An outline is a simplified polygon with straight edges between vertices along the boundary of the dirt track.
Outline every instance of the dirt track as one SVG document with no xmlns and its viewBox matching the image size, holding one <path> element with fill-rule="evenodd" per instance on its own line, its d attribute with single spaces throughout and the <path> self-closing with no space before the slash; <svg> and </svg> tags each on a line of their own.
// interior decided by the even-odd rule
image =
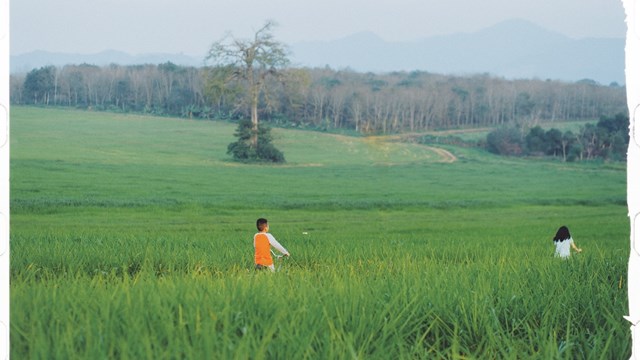
<svg viewBox="0 0 640 360">
<path fill-rule="evenodd" d="M 441 162 L 450 163 L 454 163 L 457 159 L 457 157 L 450 152 L 444 149 L 430 146 L 426 146 L 426 147 L 435 152 L 442 158 Z"/>
<path fill-rule="evenodd" d="M 367 141 L 380 142 L 395 142 L 399 141 L 404 142 L 411 142 L 411 139 L 424 134 L 403 134 L 401 135 L 373 136 L 366 137 Z M 431 146 L 421 145 L 436 153 L 442 159 L 438 162 L 451 163 L 457 161 L 457 157 L 450 152 L 444 149 Z"/>
</svg>

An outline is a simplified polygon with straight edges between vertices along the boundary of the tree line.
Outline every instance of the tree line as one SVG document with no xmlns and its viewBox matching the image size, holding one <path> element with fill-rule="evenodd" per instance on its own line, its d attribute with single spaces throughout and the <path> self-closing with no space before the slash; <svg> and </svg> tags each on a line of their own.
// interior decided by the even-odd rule
<svg viewBox="0 0 640 360">
<path fill-rule="evenodd" d="M 361 73 L 346 69 L 286 67 L 279 76 L 267 79 L 265 85 L 269 90 L 258 98 L 260 118 L 270 124 L 333 131 L 353 131 L 364 134 L 380 134 L 428 131 L 439 129 L 498 126 L 528 122 L 566 121 L 598 118 L 627 112 L 625 88 L 616 84 L 605 86 L 590 80 L 567 82 L 534 79 L 510 80 L 485 74 L 458 76 L 436 74 L 423 71 L 384 73 Z M 98 66 L 86 64 L 42 67 L 23 74 L 10 75 L 11 103 L 44 106 L 66 106 L 78 108 L 208 119 L 246 119 L 251 117 L 251 107 L 243 100 L 245 87 L 228 85 L 226 81 L 230 68 L 222 66 L 195 67 L 167 64 L 124 66 L 118 65 Z"/>
<path fill-rule="evenodd" d="M 569 130 L 563 132 L 554 128 L 545 131 L 542 127 L 536 126 L 527 130 L 513 126 L 497 128 L 488 134 L 486 140 L 486 149 L 495 154 L 510 156 L 550 156 L 562 159 L 562 161 L 592 160 L 596 159 L 624 161 L 626 157 L 629 140 L 629 117 L 621 113 L 613 116 L 602 116 L 596 124 L 587 123 L 575 133 Z"/>
<path fill-rule="evenodd" d="M 10 79 L 11 103 L 18 104 L 49 106 L 67 106 L 77 108 L 178 116 L 194 116 L 188 111 L 197 107 L 201 111 L 208 112 L 204 95 L 203 69 L 179 66 L 171 63 L 157 65 L 141 65 L 129 66 L 111 65 L 101 67 L 89 64 L 67 65 L 62 67 L 48 66 L 32 70 L 25 75 L 12 75 Z"/>
</svg>

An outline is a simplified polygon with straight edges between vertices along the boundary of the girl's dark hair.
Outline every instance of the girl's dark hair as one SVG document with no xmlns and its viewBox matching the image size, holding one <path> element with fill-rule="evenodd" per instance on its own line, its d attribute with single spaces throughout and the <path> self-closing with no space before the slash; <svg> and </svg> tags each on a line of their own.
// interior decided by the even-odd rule
<svg viewBox="0 0 640 360">
<path fill-rule="evenodd" d="M 554 238 L 553 239 L 554 242 L 566 240 L 570 238 L 571 238 L 571 236 L 569 230 L 566 226 L 561 226 L 558 230 Z"/>
</svg>

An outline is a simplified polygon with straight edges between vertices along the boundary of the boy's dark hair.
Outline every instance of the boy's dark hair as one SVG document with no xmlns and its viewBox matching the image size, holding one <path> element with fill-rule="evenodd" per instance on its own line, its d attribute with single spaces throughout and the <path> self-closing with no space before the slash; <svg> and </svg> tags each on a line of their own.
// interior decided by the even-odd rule
<svg viewBox="0 0 640 360">
<path fill-rule="evenodd" d="M 263 231 L 268 222 L 267 219 L 263 218 L 259 218 L 256 223 L 256 224 L 258 231 Z"/>
<path fill-rule="evenodd" d="M 554 238 L 553 239 L 554 242 L 567 240 L 567 239 L 571 238 L 571 236 L 569 230 L 566 226 L 561 226 L 558 230 Z"/>
</svg>

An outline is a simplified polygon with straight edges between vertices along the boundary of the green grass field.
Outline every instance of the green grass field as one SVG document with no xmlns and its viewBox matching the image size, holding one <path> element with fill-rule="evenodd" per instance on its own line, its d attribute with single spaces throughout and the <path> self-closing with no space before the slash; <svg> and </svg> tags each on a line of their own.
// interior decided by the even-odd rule
<svg viewBox="0 0 640 360">
<path fill-rule="evenodd" d="M 629 245 L 625 164 L 566 163 L 496 157 L 478 150 L 447 147 L 457 159 L 446 163 L 435 150 L 419 145 L 274 128 L 275 144 L 287 157 L 286 165 L 239 165 L 224 153 L 236 126 L 228 123 L 13 106 L 11 113 L 11 358 L 105 359 L 110 358 L 149 359 L 499 359 L 628 359 L 631 349 L 629 325 L 622 316 L 628 313 L 626 275 Z M 275 274 L 256 274 L 252 269 L 252 238 L 257 217 L 268 217 L 273 235 L 293 254 Z M 584 252 L 564 261 L 553 258 L 552 236 L 564 223 Z"/>
</svg>

